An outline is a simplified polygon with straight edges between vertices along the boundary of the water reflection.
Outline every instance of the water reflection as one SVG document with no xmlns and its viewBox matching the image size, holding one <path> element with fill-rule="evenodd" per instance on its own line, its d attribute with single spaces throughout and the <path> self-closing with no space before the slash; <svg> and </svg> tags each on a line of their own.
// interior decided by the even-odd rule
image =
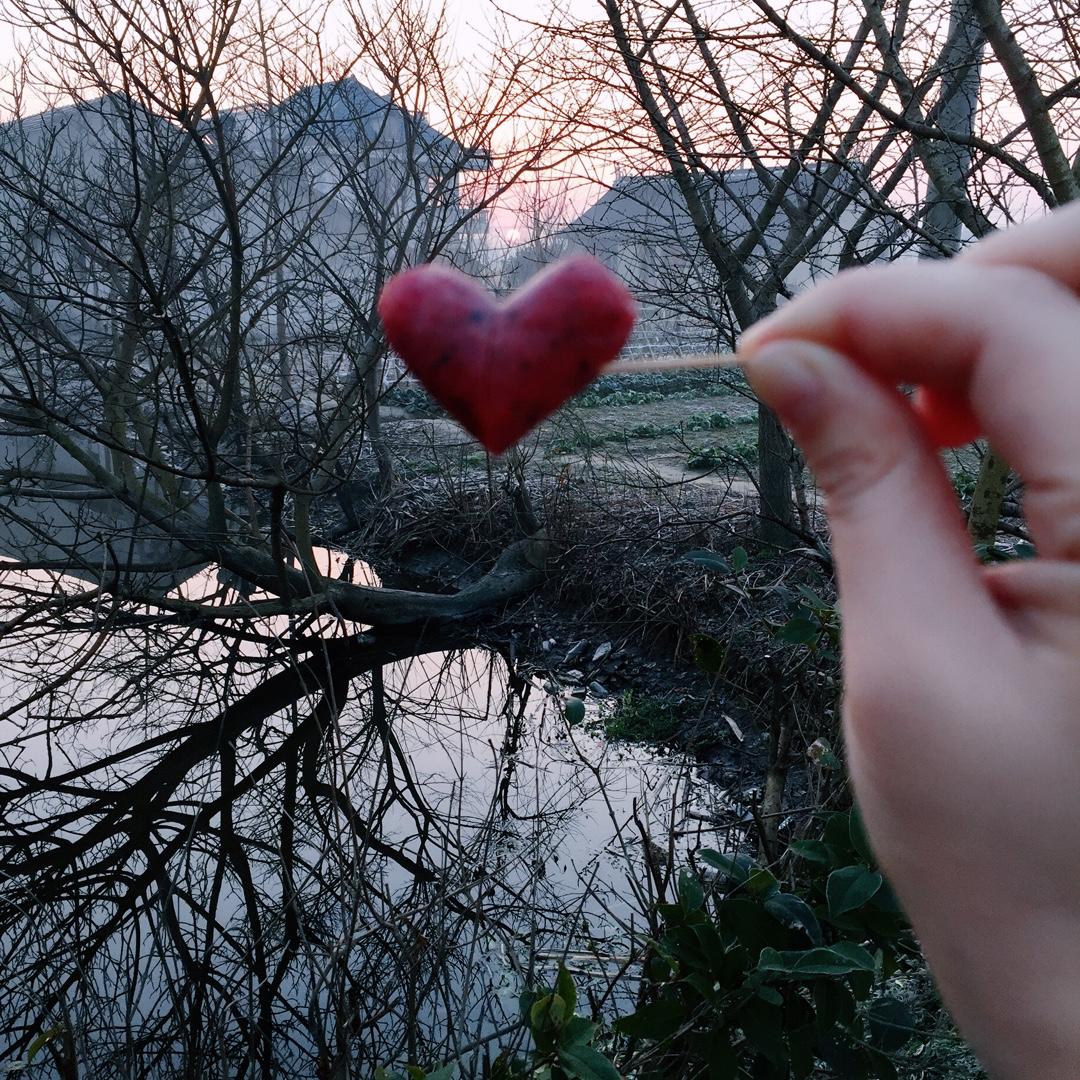
<svg viewBox="0 0 1080 1080">
<path fill-rule="evenodd" d="M 479 1075 L 501 1046 L 516 1044 L 517 992 L 546 978 L 564 955 L 609 1008 L 633 990 L 635 939 L 681 848 L 700 842 L 694 828 L 720 798 L 683 758 L 608 743 L 589 724 L 569 729 L 560 703 L 486 649 L 436 648 L 419 633 L 384 639 L 340 622 L 278 615 L 236 637 L 166 625 L 111 626 L 103 639 L 85 626 L 9 668 L 9 688 L 26 702 L 2 722 L 0 756 L 4 821 L 0 936 L 9 998 L 3 1030 L 11 1062 L 34 1033 L 60 1023 L 84 1072 L 96 1077 L 369 1076 L 378 1064 L 461 1060 L 462 1075 Z M 187 598 L 204 597 L 218 586 L 208 571 L 185 586 Z"/>
</svg>

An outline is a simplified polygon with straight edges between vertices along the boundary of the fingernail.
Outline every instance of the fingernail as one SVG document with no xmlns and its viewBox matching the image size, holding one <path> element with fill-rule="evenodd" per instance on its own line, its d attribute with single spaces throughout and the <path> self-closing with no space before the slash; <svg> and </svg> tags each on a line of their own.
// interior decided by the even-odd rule
<svg viewBox="0 0 1080 1080">
<path fill-rule="evenodd" d="M 792 427 L 807 423 L 819 413 L 825 397 L 825 381 L 821 372 L 822 348 L 811 343 L 795 340 L 769 342 L 752 354 L 745 367 L 747 376 L 758 395 Z"/>
</svg>

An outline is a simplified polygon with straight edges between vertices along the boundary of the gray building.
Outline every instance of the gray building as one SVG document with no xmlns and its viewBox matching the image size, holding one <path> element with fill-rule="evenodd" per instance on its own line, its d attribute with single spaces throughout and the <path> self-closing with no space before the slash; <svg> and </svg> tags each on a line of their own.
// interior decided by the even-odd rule
<svg viewBox="0 0 1080 1080">
<path fill-rule="evenodd" d="M 673 352 L 732 347 L 735 331 L 725 295 L 725 282 L 706 253 L 680 190 L 670 174 L 622 175 L 602 197 L 552 237 L 548 248 L 561 254 L 580 250 L 595 255 L 626 282 L 642 304 L 642 316 L 632 344 L 644 351 Z M 769 169 L 766 178 L 753 169 L 732 170 L 697 183 L 713 231 L 731 247 L 744 249 L 742 268 L 753 280 L 776 285 L 779 293 L 794 293 L 838 271 L 846 237 L 859 212 L 851 194 L 861 179 L 837 168 L 803 168 L 785 193 L 778 210 L 762 225 L 762 215 L 781 168 Z M 815 224 L 826 223 L 810 248 L 791 258 Z"/>
<path fill-rule="evenodd" d="M 99 565 L 181 561 L 183 550 L 150 539 L 159 532 L 139 509 L 119 506 L 76 458 L 82 454 L 154 498 L 202 511 L 205 431 L 210 419 L 227 408 L 228 430 L 214 444 L 222 471 L 259 469 L 262 454 L 275 471 L 302 476 L 345 387 L 366 365 L 376 290 L 389 272 L 425 253 L 462 215 L 458 189 L 461 171 L 487 167 L 488 160 L 353 79 L 302 88 L 279 103 L 230 110 L 198 125 L 159 115 L 121 93 L 67 105 L 0 126 L 0 492 L 0 553 L 62 564 L 65 552 L 78 548 L 78 573 L 93 577 Z M 42 409 L 70 442 L 76 457 L 34 430 Z M 170 479 L 146 465 L 153 461 L 184 476 Z"/>
</svg>

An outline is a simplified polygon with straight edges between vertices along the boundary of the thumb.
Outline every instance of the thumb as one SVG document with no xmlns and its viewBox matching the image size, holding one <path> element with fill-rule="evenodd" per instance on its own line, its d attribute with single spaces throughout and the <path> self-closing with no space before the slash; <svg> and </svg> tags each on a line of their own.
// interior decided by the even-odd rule
<svg viewBox="0 0 1080 1080">
<path fill-rule="evenodd" d="M 796 438 L 825 495 L 843 608 L 848 651 L 868 639 L 894 647 L 941 644 L 971 631 L 972 620 L 985 618 L 995 611 L 973 556 L 956 499 L 941 464 L 900 392 L 879 382 L 840 353 L 802 340 L 775 340 L 750 353 L 745 371 L 759 397 L 777 412 Z"/>
</svg>

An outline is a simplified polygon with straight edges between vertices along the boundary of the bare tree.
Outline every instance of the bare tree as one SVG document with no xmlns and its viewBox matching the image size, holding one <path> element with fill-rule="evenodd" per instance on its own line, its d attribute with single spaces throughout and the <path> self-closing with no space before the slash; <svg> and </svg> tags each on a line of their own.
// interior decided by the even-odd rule
<svg viewBox="0 0 1080 1080">
<path fill-rule="evenodd" d="M 420 790 L 388 717 L 406 693 L 382 668 L 404 658 L 465 643 L 475 632 L 468 619 L 524 594 L 545 578 L 545 543 L 522 534 L 471 584 L 452 594 L 386 588 L 355 562 L 318 544 L 320 512 L 367 462 L 385 346 L 372 311 L 380 282 L 407 263 L 449 257 L 491 200 L 543 150 L 544 132 L 489 150 L 490 139 L 524 93 L 504 57 L 479 96 L 454 83 L 438 49 L 440 28 L 401 4 L 381 15 L 357 9 L 341 59 L 320 53 L 321 22 L 233 1 L 75 4 L 15 1 L 13 9 L 36 46 L 26 82 L 50 108 L 24 109 L 0 129 L 0 409 L 2 458 L 0 637 L 7 691 L 0 719 L 0 940 L 5 968 L 4 1053 L 23 1054 L 40 1032 L 58 1029 L 48 1048 L 61 1075 L 126 1076 L 298 1075 L 369 1075 L 380 1062 L 444 1052 L 450 1011 L 474 1007 L 474 981 L 457 945 L 498 933 L 499 917 L 478 914 L 473 866 L 483 865 L 490 832 L 467 835 Z M 479 165 L 486 181 L 464 194 L 462 176 Z M 423 115 L 426 108 L 453 119 L 448 133 Z"/>
<path fill-rule="evenodd" d="M 912 240 L 877 217 L 872 229 L 863 223 L 860 244 L 851 243 L 861 212 L 882 202 L 876 190 L 892 149 L 870 125 L 874 110 L 850 105 L 842 79 L 816 75 L 798 55 L 772 47 L 757 16 L 749 19 L 729 6 L 657 5 L 611 1 L 601 22 L 562 28 L 563 37 L 581 72 L 600 70 L 611 85 L 607 105 L 590 134 L 610 155 L 621 155 L 628 176 L 616 183 L 641 204 L 662 200 L 665 211 L 654 214 L 649 232 L 638 227 L 638 242 L 659 251 L 659 257 L 636 271 L 656 288 L 675 270 L 691 271 L 670 292 L 695 307 L 698 323 L 710 323 L 731 347 L 739 333 L 800 287 L 835 270 L 843 257 L 866 260 Z M 762 538 L 786 547 L 798 536 L 792 492 L 793 448 L 771 412 L 760 410 L 758 446 Z M 867 63 L 870 24 L 865 20 L 844 36 L 851 43 L 842 62 L 848 71 Z M 672 244 L 681 245 L 687 256 L 670 258 Z M 667 301 L 678 312 L 679 299 Z"/>
<path fill-rule="evenodd" d="M 909 145 L 917 187 L 926 193 L 912 208 L 922 234 L 921 253 L 929 257 L 952 255 L 967 240 L 982 237 L 999 225 L 1072 200 L 1080 191 L 1063 147 L 1080 139 L 1074 102 L 1080 90 L 1076 74 L 1077 46 L 1066 15 L 1054 7 L 1049 13 L 1019 2 L 1008 9 L 982 1 L 953 3 L 947 20 L 922 20 L 906 5 L 889 6 L 878 2 L 864 4 L 893 97 L 876 94 L 866 82 L 851 81 L 851 91 L 870 104 Z M 989 447 L 982 460 L 969 514 L 969 529 L 976 544 L 993 545 L 1009 476 L 1008 465 Z M 763 0 L 756 4 L 767 19 L 812 62 L 837 73 L 838 60 L 803 34 L 791 20 Z"/>
<path fill-rule="evenodd" d="M 656 269 L 639 260 L 636 273 L 658 285 L 673 265 L 704 264 L 712 277 L 704 288 L 717 300 L 693 303 L 697 317 L 727 329 L 731 340 L 787 296 L 841 267 L 910 254 L 946 255 L 1004 218 L 1031 212 L 1030 197 L 1052 206 L 1066 197 L 1071 175 L 1060 143 L 1074 138 L 1075 117 L 1066 109 L 1076 91 L 1071 32 L 1056 12 L 1040 22 L 1034 13 L 958 3 L 950 12 L 876 3 L 827 11 L 806 3 L 778 7 L 758 0 L 750 8 L 720 2 L 662 4 L 609 0 L 597 22 L 553 18 L 550 31 L 562 42 L 561 67 L 575 72 L 599 106 L 578 142 L 581 153 L 620 164 L 625 175 L 612 189 L 652 185 L 676 211 L 652 214 L 653 232 L 645 231 L 643 214 L 633 222 L 639 245 L 670 249 Z M 767 411 L 758 426 L 763 533 L 778 543 L 793 537 L 791 446 Z M 1025 58 L 1016 34 L 1038 34 L 1045 47 L 1035 68 Z M 985 39 L 1000 69 L 979 66 Z M 1039 77 L 1052 80 L 1049 92 L 1040 91 Z M 673 244 L 688 255 L 669 256 Z"/>
</svg>

